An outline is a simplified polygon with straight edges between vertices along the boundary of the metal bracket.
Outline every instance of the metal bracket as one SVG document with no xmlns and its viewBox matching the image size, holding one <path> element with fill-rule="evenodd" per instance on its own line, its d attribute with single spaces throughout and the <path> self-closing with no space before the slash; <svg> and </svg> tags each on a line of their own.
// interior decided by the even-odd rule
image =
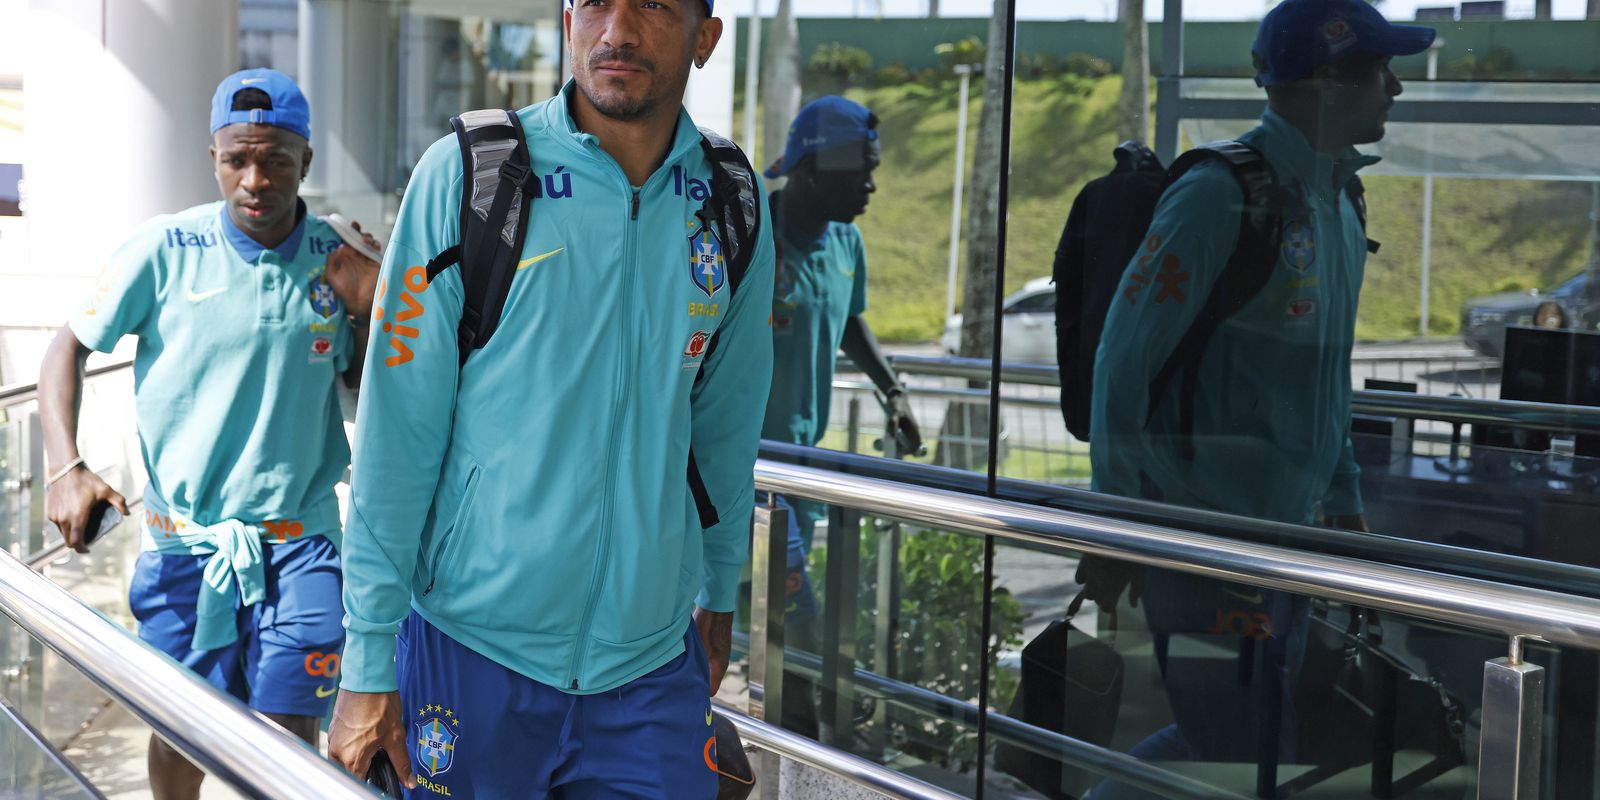
<svg viewBox="0 0 1600 800">
<path fill-rule="evenodd" d="M 1537 800 L 1540 795 L 1545 676 L 1545 668 L 1524 662 L 1524 636 L 1510 637 L 1508 656 L 1485 663 L 1478 784 L 1480 800 Z"/>
<path fill-rule="evenodd" d="M 784 616 L 786 608 L 786 565 L 788 510 L 772 505 L 769 495 L 769 505 L 755 507 L 752 540 L 751 577 L 752 578 L 749 695 L 749 712 L 752 717 L 777 724 L 781 719 L 784 664 Z"/>
</svg>

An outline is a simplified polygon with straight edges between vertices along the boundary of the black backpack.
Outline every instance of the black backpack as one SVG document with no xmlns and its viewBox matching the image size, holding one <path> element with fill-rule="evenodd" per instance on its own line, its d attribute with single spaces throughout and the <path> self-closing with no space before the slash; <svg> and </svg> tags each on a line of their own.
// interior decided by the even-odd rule
<svg viewBox="0 0 1600 800">
<path fill-rule="evenodd" d="M 1126 269 L 1146 237 L 1156 205 L 1166 190 L 1193 167 L 1215 159 L 1228 165 L 1244 193 L 1244 206 L 1236 248 L 1201 311 L 1149 385 L 1151 414 L 1173 379 L 1183 379 L 1180 401 L 1181 442 L 1189 457 L 1196 369 L 1214 332 L 1265 287 L 1278 260 L 1280 234 L 1285 211 L 1303 202 L 1277 183 L 1271 166 L 1260 152 L 1239 141 L 1221 141 L 1203 145 L 1180 156 L 1168 169 L 1147 147 L 1129 140 L 1113 151 L 1117 164 L 1110 173 L 1087 184 L 1074 201 L 1054 258 L 1053 279 L 1056 286 L 1057 353 L 1061 379 L 1060 403 L 1067 428 L 1078 440 L 1089 441 L 1094 361 L 1109 308 Z M 1361 181 L 1354 177 L 1346 187 L 1365 230 L 1366 210 Z M 1368 240 L 1368 252 L 1377 252 L 1377 243 Z"/>
<path fill-rule="evenodd" d="M 463 366 L 474 351 L 483 347 L 497 331 L 529 225 L 531 200 L 544 196 L 543 178 L 534 173 L 522 126 L 515 112 L 501 109 L 470 111 L 450 119 L 462 154 L 464 174 L 460 213 L 460 242 L 433 257 L 425 268 L 429 282 L 450 266 L 459 266 L 464 289 L 463 313 L 458 328 L 459 361 Z M 738 146 L 723 137 L 702 127 L 701 145 L 712 167 L 712 191 L 696 214 L 702 225 L 719 237 L 727 262 L 727 282 L 730 299 L 737 290 L 748 268 L 761 232 L 761 210 L 753 168 Z M 691 452 L 686 472 L 702 526 L 709 529 L 720 521 Z M 710 341 L 702 366 L 717 346 L 720 330 Z"/>
</svg>

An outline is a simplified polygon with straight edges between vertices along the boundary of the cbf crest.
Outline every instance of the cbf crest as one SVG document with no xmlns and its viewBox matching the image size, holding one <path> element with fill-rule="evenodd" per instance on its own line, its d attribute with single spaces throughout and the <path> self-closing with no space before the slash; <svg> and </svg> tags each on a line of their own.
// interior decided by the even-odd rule
<svg viewBox="0 0 1600 800">
<path fill-rule="evenodd" d="M 436 705 L 428 705 L 418 710 L 418 720 L 415 724 L 415 753 L 414 762 L 419 770 L 425 770 L 428 777 L 436 777 L 448 771 L 453 764 L 460 738 L 460 721 L 452 710 Z"/>
<path fill-rule="evenodd" d="M 1280 233 L 1280 252 L 1283 262 L 1295 270 L 1304 273 L 1313 266 L 1316 256 L 1316 232 L 1311 220 L 1297 217 L 1285 220 Z"/>
<path fill-rule="evenodd" d="M 726 263 L 721 242 L 708 225 L 701 225 L 689 238 L 691 281 L 708 297 L 712 297 L 725 285 L 727 276 Z"/>
<path fill-rule="evenodd" d="M 325 319 L 333 317 L 340 309 L 340 301 L 329 283 L 320 274 L 309 281 L 307 291 L 313 310 Z"/>
</svg>

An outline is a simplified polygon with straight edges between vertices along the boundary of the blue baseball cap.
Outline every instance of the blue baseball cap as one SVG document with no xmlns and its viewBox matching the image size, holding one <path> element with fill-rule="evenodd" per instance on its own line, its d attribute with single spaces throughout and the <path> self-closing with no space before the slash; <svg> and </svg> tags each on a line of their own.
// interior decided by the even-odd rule
<svg viewBox="0 0 1600 800">
<path fill-rule="evenodd" d="M 790 126 L 785 151 L 764 173 L 769 178 L 776 178 L 786 174 L 808 155 L 822 152 L 853 143 L 864 143 L 878 140 L 877 118 L 864 106 L 839 96 L 829 95 L 814 101 L 802 108 Z"/>
<path fill-rule="evenodd" d="M 269 69 L 252 69 L 238 72 L 225 78 L 217 88 L 211 103 L 210 128 L 212 134 L 229 125 L 250 123 L 271 125 L 288 130 L 306 139 L 310 140 L 310 112 L 307 100 L 295 82 L 285 74 Z M 267 93 L 272 108 L 232 111 L 235 96 L 244 89 L 255 89 Z"/>
<path fill-rule="evenodd" d="M 1258 86 L 1274 86 L 1310 77 L 1317 68 L 1357 52 L 1388 56 L 1412 55 L 1425 51 L 1433 42 L 1437 32 L 1430 27 L 1391 24 L 1377 9 L 1364 0 L 1286 0 L 1267 13 L 1259 28 L 1251 51 L 1266 64 L 1256 77 Z"/>
</svg>

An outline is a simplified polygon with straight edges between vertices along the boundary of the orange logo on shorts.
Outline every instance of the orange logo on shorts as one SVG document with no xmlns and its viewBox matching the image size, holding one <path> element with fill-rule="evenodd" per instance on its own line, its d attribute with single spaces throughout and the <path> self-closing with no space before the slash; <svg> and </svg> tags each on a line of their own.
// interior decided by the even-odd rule
<svg viewBox="0 0 1600 800">
<path fill-rule="evenodd" d="M 304 664 L 305 670 L 309 675 L 333 678 L 338 676 L 340 671 L 340 656 L 336 653 L 330 653 L 312 652 L 306 658 Z"/>
<path fill-rule="evenodd" d="M 297 521 L 281 521 L 264 521 L 261 526 L 266 529 L 269 536 L 275 537 L 278 543 L 285 543 L 291 538 L 298 538 L 304 534 L 304 527 L 302 523 Z"/>
</svg>

